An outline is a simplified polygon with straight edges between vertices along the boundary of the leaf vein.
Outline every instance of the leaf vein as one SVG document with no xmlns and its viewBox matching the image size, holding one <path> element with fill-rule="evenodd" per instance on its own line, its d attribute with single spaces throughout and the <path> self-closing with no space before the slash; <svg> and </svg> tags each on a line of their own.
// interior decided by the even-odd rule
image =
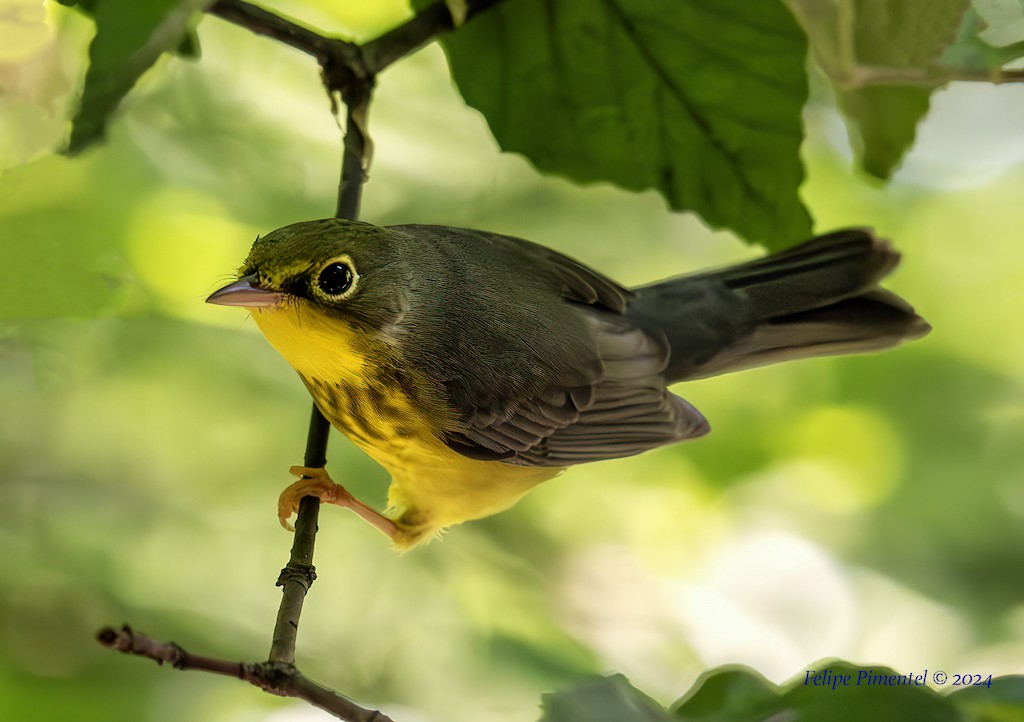
<svg viewBox="0 0 1024 722">
<path fill-rule="evenodd" d="M 754 187 L 746 176 L 741 171 L 742 164 L 733 152 L 725 146 L 705 117 L 701 114 L 664 66 L 651 53 L 638 36 L 636 28 L 631 19 L 619 5 L 616 0 L 601 0 L 619 19 L 625 32 L 641 56 L 661 81 L 701 133 L 706 137 L 713 148 L 721 155 L 743 189 L 752 197 L 761 199 L 771 204 L 771 199 L 762 191 Z"/>
</svg>

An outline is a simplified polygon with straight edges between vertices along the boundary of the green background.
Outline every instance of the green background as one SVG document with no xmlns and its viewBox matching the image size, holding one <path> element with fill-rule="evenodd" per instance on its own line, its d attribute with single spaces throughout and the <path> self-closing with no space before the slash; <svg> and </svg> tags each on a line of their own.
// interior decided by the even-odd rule
<svg viewBox="0 0 1024 722">
<path fill-rule="evenodd" d="M 508 513 L 453 529 L 441 542 L 399 557 L 376 530 L 338 509 L 324 509 L 317 547 L 318 580 L 303 614 L 297 661 L 305 673 L 403 721 L 536 720 L 540 694 L 594 673 L 615 671 L 665 705 L 682 695 L 708 666 L 744 662 L 779 683 L 828 655 L 895 668 L 999 675 L 1024 672 L 1024 251 L 1019 228 L 1024 185 L 1020 139 L 1008 132 L 1024 101 L 1019 88 L 972 85 L 941 93 L 905 167 L 888 187 L 873 186 L 853 172 L 843 131 L 823 96 L 808 108 L 804 198 L 822 231 L 845 225 L 872 225 L 906 254 L 891 282 L 936 328 L 925 340 L 879 356 L 808 361 L 699 382 L 677 389 L 706 413 L 715 431 L 706 439 L 629 459 L 581 467 L 539 488 Z M 316 720 L 320 713 L 228 680 L 167 670 L 106 651 L 92 640 L 100 625 L 124 623 L 198 652 L 246 660 L 264 657 L 280 593 L 272 586 L 291 540 L 275 521 L 274 503 L 303 447 L 310 402 L 301 383 L 238 310 L 205 306 L 202 298 L 229 278 L 258 232 L 333 213 L 340 140 L 312 60 L 211 17 L 200 24 L 201 62 L 165 57 L 147 74 L 110 130 L 110 142 L 71 160 L 47 153 L 65 131 L 65 107 L 82 77 L 91 24 L 74 13 L 47 4 L 45 24 L 0 31 L 0 408 L 0 719 Z M 433 222 L 489 229 L 528 237 L 568 253 L 629 284 L 757 254 L 727 233 L 710 233 L 693 217 L 669 213 L 659 196 L 540 177 L 522 158 L 499 153 L 481 117 L 459 99 L 435 46 L 385 72 L 370 116 L 376 151 L 362 216 L 374 223 Z M 265 4 L 330 31 L 370 37 L 407 16 L 403 3 L 282 2 Z M 328 468 L 360 498 L 381 507 L 387 476 L 337 435 Z M 31 16 L 38 2 L 8 0 Z"/>
</svg>

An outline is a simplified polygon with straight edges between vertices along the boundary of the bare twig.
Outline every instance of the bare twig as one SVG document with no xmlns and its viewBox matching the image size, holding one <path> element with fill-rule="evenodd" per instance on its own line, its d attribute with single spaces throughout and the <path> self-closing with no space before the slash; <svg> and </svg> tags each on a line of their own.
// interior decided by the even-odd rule
<svg viewBox="0 0 1024 722">
<path fill-rule="evenodd" d="M 290 46 L 314 57 L 322 63 L 334 55 L 350 54 L 354 56 L 359 51 L 355 44 L 341 39 L 331 38 L 307 28 L 297 23 L 242 0 L 218 0 L 206 12 L 248 29 L 254 33 L 266 36 Z"/>
<path fill-rule="evenodd" d="M 364 65 L 373 74 L 378 73 L 398 60 L 425 46 L 438 36 L 453 29 L 453 22 L 447 5 L 443 2 L 436 2 L 418 13 L 407 22 L 362 45 L 361 49 L 364 57 Z M 484 11 L 498 4 L 504 0 L 470 0 L 467 4 L 466 15 L 462 22 L 467 22 Z"/>
<path fill-rule="evenodd" d="M 351 722 L 392 722 L 389 717 L 378 711 L 366 709 L 333 691 L 316 684 L 297 671 L 293 665 L 270 662 L 256 664 L 231 661 L 191 654 L 177 644 L 156 640 L 125 625 L 118 629 L 108 627 L 101 630 L 96 637 L 103 646 L 125 653 L 149 658 L 162 665 L 166 663 L 178 670 L 196 670 L 238 678 L 275 695 L 301 699 L 330 713 L 337 718 Z"/>
<path fill-rule="evenodd" d="M 998 68 L 984 71 L 942 66 L 902 67 L 856 65 L 841 77 L 836 79 L 837 84 L 850 88 L 861 88 L 869 86 L 909 86 L 932 87 L 955 81 L 972 82 L 985 82 L 995 84 L 1024 82 L 1024 69 Z"/>
<path fill-rule="evenodd" d="M 319 33 L 242 0 L 219 0 L 206 11 L 258 34 L 275 39 L 314 57 L 322 66 L 329 90 L 345 94 L 351 85 L 372 86 L 377 75 L 393 63 L 423 47 L 440 35 L 453 29 L 453 21 L 447 5 L 443 2 L 434 2 L 405 23 L 361 45 Z M 464 23 L 504 0 L 468 0 Z"/>
<path fill-rule="evenodd" d="M 269 658 L 270 663 L 294 664 L 295 650 L 299 622 L 305 596 L 316 577 L 315 568 L 312 563 L 320 502 L 316 497 L 305 497 L 300 502 L 289 561 L 282 570 L 276 584 L 284 588 L 276 621 Z M 314 405 L 311 417 L 304 460 L 304 465 L 311 468 L 323 467 L 326 463 L 326 450 L 330 425 Z"/>
<path fill-rule="evenodd" d="M 341 177 L 336 214 L 337 217 L 355 220 L 358 215 L 362 188 L 368 178 L 368 173 L 372 147 L 367 130 L 370 91 L 367 87 L 366 93 L 357 97 L 350 97 L 347 106 L 346 127 Z"/>
</svg>

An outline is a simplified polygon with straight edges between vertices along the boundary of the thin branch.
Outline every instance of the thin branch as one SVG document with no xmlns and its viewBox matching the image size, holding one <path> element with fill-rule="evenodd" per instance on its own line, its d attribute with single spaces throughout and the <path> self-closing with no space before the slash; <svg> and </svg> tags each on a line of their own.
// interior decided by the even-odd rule
<svg viewBox="0 0 1024 722">
<path fill-rule="evenodd" d="M 397 61 L 420 49 L 440 35 L 453 29 L 454 23 L 447 5 L 443 2 L 435 2 L 416 14 L 413 18 L 376 38 L 360 45 L 314 31 L 242 0 L 219 0 L 206 11 L 258 34 L 275 39 L 314 57 L 324 69 L 324 74 L 329 90 L 346 94 L 352 85 L 372 86 L 376 75 Z M 468 0 L 464 23 L 504 0 Z"/>
<path fill-rule="evenodd" d="M 108 627 L 101 630 L 96 638 L 102 645 L 126 654 L 141 656 L 156 661 L 159 665 L 168 664 L 178 670 L 197 670 L 237 678 L 278 696 L 301 699 L 330 713 L 339 719 L 351 722 L 392 722 L 390 718 L 381 712 L 364 708 L 343 696 L 311 681 L 295 669 L 293 665 L 270 662 L 259 664 L 236 662 L 192 654 L 175 643 L 158 641 L 125 625 L 119 629 Z"/>
<path fill-rule="evenodd" d="M 443 2 L 437 2 L 422 10 L 407 22 L 362 45 L 365 66 L 371 73 L 376 74 L 400 59 L 427 45 L 439 35 L 454 29 L 453 21 L 448 6 Z M 504 0 L 471 0 L 467 3 L 466 14 L 463 22 L 467 22 L 484 11 L 498 4 Z"/>
<path fill-rule="evenodd" d="M 840 78 L 836 79 L 837 84 L 847 88 L 860 88 L 868 86 L 908 86 L 933 87 L 955 81 L 972 82 L 985 82 L 994 84 L 1024 82 L 1024 70 L 1020 69 L 997 68 L 985 71 L 942 66 L 908 67 L 897 67 L 857 65 Z"/>
<path fill-rule="evenodd" d="M 336 54 L 354 54 L 358 52 L 355 44 L 336 38 L 330 38 L 283 17 L 241 0 L 218 0 L 206 11 L 212 14 L 261 35 L 269 37 L 314 57 L 322 63 Z"/>
<path fill-rule="evenodd" d="M 316 577 L 313 557 L 320 502 L 314 497 L 305 497 L 300 502 L 289 561 L 278 576 L 277 586 L 284 587 L 275 626 L 268 660 L 273 663 L 294 664 L 298 627 L 305 596 Z M 314 405 L 311 418 L 303 464 L 311 468 L 325 467 L 329 424 Z"/>
<path fill-rule="evenodd" d="M 357 219 L 363 185 L 367 182 L 372 147 L 367 128 L 371 88 L 366 87 L 365 92 L 358 97 L 350 97 L 347 102 L 346 126 L 341 176 L 336 216 L 353 220 Z"/>
</svg>

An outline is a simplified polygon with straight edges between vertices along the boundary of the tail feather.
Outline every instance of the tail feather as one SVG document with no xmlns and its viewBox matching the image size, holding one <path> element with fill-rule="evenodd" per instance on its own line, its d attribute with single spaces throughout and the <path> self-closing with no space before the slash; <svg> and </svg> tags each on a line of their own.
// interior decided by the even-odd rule
<svg viewBox="0 0 1024 722">
<path fill-rule="evenodd" d="M 670 381 L 704 377 L 797 358 L 866 352 L 883 349 L 925 334 L 931 329 L 902 298 L 876 285 L 899 263 L 899 255 L 885 242 L 864 229 L 849 229 L 818 237 L 777 254 L 729 268 L 672 279 L 636 290 L 637 296 L 627 312 L 641 325 L 664 334 L 672 350 L 666 375 Z"/>
</svg>

